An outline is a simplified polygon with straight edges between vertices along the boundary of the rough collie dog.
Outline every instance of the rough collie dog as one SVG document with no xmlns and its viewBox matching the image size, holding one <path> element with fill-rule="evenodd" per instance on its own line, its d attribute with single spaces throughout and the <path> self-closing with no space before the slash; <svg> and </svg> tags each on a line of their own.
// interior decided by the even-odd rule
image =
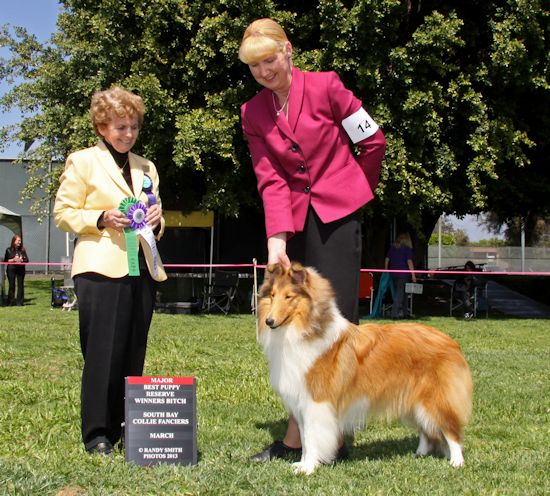
<svg viewBox="0 0 550 496">
<path fill-rule="evenodd" d="M 337 308 L 330 283 L 314 270 L 295 263 L 286 271 L 280 264 L 268 265 L 259 296 L 257 337 L 268 360 L 272 387 L 280 396 L 287 410 L 296 419 L 300 429 L 302 445 L 302 459 L 293 465 L 296 472 L 310 474 L 321 464 L 333 461 L 344 433 L 364 425 L 369 416 L 378 415 L 399 418 L 418 427 L 420 439 L 416 454 L 422 456 L 439 450 L 448 457 L 452 466 L 459 467 L 464 463 L 461 445 L 463 430 L 471 412 L 473 386 L 469 368 L 456 342 L 435 328 L 415 323 L 353 325 L 343 317 Z"/>
</svg>

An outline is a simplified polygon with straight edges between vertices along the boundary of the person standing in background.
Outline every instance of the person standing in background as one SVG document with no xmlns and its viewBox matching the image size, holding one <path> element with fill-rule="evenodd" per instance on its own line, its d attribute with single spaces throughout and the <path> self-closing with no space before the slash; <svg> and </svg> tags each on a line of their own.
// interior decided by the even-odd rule
<svg viewBox="0 0 550 496">
<path fill-rule="evenodd" d="M 264 88 L 241 107 L 242 127 L 248 144 L 260 194 L 264 208 L 269 264 L 277 263 L 290 267 L 290 260 L 314 267 L 331 282 L 341 312 L 350 321 L 358 323 L 359 283 L 361 256 L 361 207 L 373 199 L 386 144 L 383 133 L 364 108 L 362 102 L 346 87 L 335 72 L 306 72 L 294 67 L 292 61 L 293 47 L 281 26 L 272 19 L 259 19 L 250 24 L 244 33 L 239 52 L 239 59 L 248 66 L 253 77 Z M 301 452 L 300 433 L 295 419 L 291 417 L 283 441 L 278 440 L 253 457 L 253 461 L 263 462 L 275 458 L 299 457 Z M 339 451 L 339 457 L 345 456 L 345 444 Z"/>
<path fill-rule="evenodd" d="M 391 312 L 391 319 L 402 319 L 408 316 L 408 312 L 406 303 L 406 283 L 410 281 L 416 282 L 416 277 L 413 271 L 414 269 L 412 243 L 409 233 L 402 233 L 397 236 L 395 243 L 390 248 L 385 259 L 385 269 L 396 270 L 408 270 L 412 272 L 392 272 L 390 275 L 395 285 L 395 292 Z"/>
<path fill-rule="evenodd" d="M 24 264 L 29 262 L 26 250 L 23 245 L 21 236 L 16 234 L 12 238 L 10 246 L 6 249 L 5 253 L 4 262 L 8 263 L 6 270 L 9 285 L 7 305 L 24 306 L 24 280 L 26 272 L 26 268 Z M 17 294 L 16 292 L 17 285 Z"/>
</svg>

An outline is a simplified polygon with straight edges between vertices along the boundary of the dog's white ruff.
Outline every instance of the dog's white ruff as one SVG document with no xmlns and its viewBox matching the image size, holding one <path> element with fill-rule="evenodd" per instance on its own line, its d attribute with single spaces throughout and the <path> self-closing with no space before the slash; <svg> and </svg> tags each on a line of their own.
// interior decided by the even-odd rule
<svg viewBox="0 0 550 496">
<path fill-rule="evenodd" d="M 334 344 L 349 324 L 333 304 L 330 310 L 332 316 L 331 322 L 323 331 L 323 336 L 312 339 L 305 338 L 303 332 L 292 325 L 283 326 L 273 329 L 266 328 L 259 335 L 258 339 L 263 348 L 269 363 L 271 385 L 275 392 L 279 394 L 286 408 L 295 417 L 300 430 L 302 445 L 302 459 L 294 465 L 296 472 L 311 474 L 320 464 L 332 461 L 337 451 L 339 439 L 342 431 L 332 405 L 327 402 L 319 403 L 313 400 L 305 382 L 306 374 L 316 360 Z"/>
</svg>

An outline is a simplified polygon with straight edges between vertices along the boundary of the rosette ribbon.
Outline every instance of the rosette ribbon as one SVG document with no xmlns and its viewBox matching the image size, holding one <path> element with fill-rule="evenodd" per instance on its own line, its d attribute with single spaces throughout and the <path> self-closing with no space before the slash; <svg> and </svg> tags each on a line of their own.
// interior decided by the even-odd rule
<svg viewBox="0 0 550 496">
<path fill-rule="evenodd" d="M 156 197 L 154 193 L 153 192 L 153 183 L 150 177 L 146 174 L 145 175 L 144 173 L 142 190 L 146 195 L 148 199 L 148 206 L 150 206 L 154 204 L 156 204 Z"/>
<path fill-rule="evenodd" d="M 127 216 L 131 222 L 130 227 L 135 230 L 143 229 L 146 225 L 145 219 L 147 210 L 144 204 L 139 202 L 133 204 L 128 208 L 127 212 Z"/>
<path fill-rule="evenodd" d="M 146 215 L 147 209 L 145 205 L 135 198 L 127 197 L 119 204 L 119 209 L 131 222 L 130 226 L 124 229 L 129 271 L 129 276 L 139 276 L 138 241 L 142 244 L 144 250 L 148 251 L 151 256 L 153 264 L 153 273 L 156 278 L 158 267 L 158 253 L 155 238 L 151 228 L 146 223 Z"/>
</svg>

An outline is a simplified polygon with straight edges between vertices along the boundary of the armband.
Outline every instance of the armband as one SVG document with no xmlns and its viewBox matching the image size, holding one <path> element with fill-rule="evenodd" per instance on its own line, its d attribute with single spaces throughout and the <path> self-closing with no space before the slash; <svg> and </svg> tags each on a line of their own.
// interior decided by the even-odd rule
<svg viewBox="0 0 550 496">
<path fill-rule="evenodd" d="M 378 131 L 379 127 L 362 106 L 360 109 L 343 120 L 342 121 L 342 125 L 352 142 L 355 144 L 373 135 Z"/>
</svg>

